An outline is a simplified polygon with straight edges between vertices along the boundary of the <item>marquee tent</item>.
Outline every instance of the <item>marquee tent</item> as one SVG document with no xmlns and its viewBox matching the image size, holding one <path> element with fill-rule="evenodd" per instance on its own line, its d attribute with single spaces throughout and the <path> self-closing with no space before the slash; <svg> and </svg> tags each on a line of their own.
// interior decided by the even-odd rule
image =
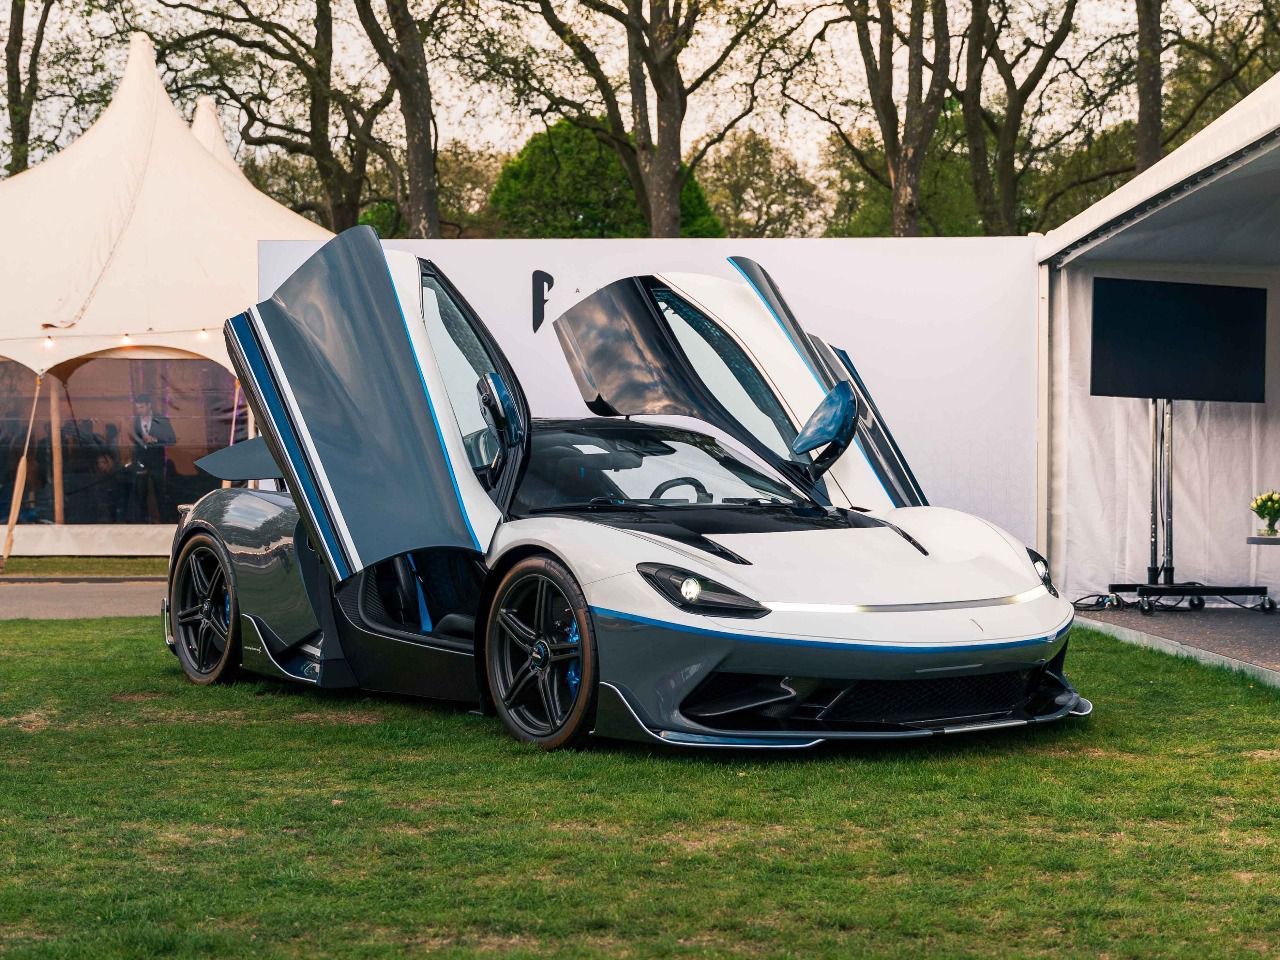
<svg viewBox="0 0 1280 960">
<path fill-rule="evenodd" d="M 190 129 L 179 115 L 159 79 L 150 40 L 135 34 L 124 75 L 111 103 L 96 123 L 67 148 L 23 173 L 0 183 L 0 359 L 0 524 L 10 504 L 13 476 L 30 409 L 36 410 L 33 452 L 28 477 L 57 508 L 24 502 L 16 552 L 146 552 L 166 546 L 174 498 L 191 487 L 191 461 L 202 447 L 228 438 L 214 421 L 231 417 L 232 430 L 244 428 L 243 404 L 235 387 L 221 334 L 223 320 L 256 299 L 257 243 L 266 240 L 323 240 L 328 232 L 257 191 L 234 165 L 210 101 L 200 103 Z M 179 433 L 160 467 L 171 488 L 158 495 L 153 484 L 140 494 L 114 474 L 135 465 L 127 440 L 133 400 L 145 393 Z M 100 503 L 81 503 L 74 509 L 89 522 L 79 526 L 62 507 L 74 489 L 93 490 Z M 63 491 L 52 483 L 78 456 L 85 461 Z M 40 401 L 33 406 L 34 374 L 48 374 Z M 96 456 L 99 472 L 111 482 L 91 480 Z M 116 520 L 156 526 L 122 526 Z"/>
<path fill-rule="evenodd" d="M 1042 382 L 1041 527 L 1057 580 L 1070 597 L 1103 591 L 1110 582 L 1145 582 L 1149 553 L 1150 473 L 1149 401 L 1090 396 L 1091 302 L 1095 276 L 1264 287 L 1268 291 L 1265 404 L 1178 401 L 1175 405 L 1174 540 L 1177 579 L 1219 584 L 1262 584 L 1280 590 L 1280 550 L 1245 544 L 1259 523 L 1247 507 L 1256 492 L 1280 487 L 1280 76 L 1270 80 L 1166 158 L 1040 240 L 1037 252 L 1042 274 L 1042 355 L 1047 361 Z"/>
</svg>

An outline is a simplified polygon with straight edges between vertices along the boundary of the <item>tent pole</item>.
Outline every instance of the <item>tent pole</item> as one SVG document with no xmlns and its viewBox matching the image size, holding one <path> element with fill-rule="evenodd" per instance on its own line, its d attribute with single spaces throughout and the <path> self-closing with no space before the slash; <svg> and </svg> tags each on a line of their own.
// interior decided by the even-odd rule
<svg viewBox="0 0 1280 960">
<path fill-rule="evenodd" d="M 37 375 L 27 433 L 17 471 L 7 524 L 6 534 L 0 556 L 0 573 L 3 573 L 13 546 L 14 532 L 22 502 L 27 472 L 27 459 L 40 390 L 43 380 L 43 376 Z"/>
<path fill-rule="evenodd" d="M 49 400 L 51 431 L 51 439 L 54 509 L 54 523 L 60 525 L 65 523 L 64 496 L 64 485 L 61 400 L 56 384 L 51 382 Z"/>
<path fill-rule="evenodd" d="M 236 378 L 233 397 L 233 408 L 228 446 L 234 445 L 238 423 L 239 408 L 241 393 L 241 385 L 239 379 Z M 229 480 L 223 480 L 221 483 L 222 488 L 229 488 L 231 484 Z"/>
</svg>

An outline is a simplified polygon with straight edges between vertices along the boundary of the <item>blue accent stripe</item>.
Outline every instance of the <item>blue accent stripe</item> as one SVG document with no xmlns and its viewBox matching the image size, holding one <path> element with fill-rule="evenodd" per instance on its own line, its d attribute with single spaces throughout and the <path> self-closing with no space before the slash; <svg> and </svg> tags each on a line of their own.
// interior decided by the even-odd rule
<svg viewBox="0 0 1280 960">
<path fill-rule="evenodd" d="M 442 428 L 434 407 L 421 365 L 413 348 L 412 333 L 397 292 L 384 251 L 383 262 L 396 304 L 399 311 L 408 343 L 409 352 L 419 376 L 428 410 L 435 429 L 463 521 L 474 547 L 477 552 L 484 552 L 472 526 L 443 434 Z M 424 328 L 424 336 L 429 337 Z"/>
<path fill-rule="evenodd" d="M 241 314 L 228 321 L 229 328 L 247 363 L 254 382 L 259 391 L 277 436 L 290 462 L 313 520 L 334 568 L 334 575 L 340 580 L 346 579 L 351 572 L 347 559 L 339 543 L 291 422 L 246 314 Z"/>
<path fill-rule="evenodd" d="M 779 316 L 765 295 L 743 269 L 730 258 L 730 263 L 757 295 L 778 324 L 783 333 L 791 343 L 819 385 L 825 391 L 827 386 L 813 364 L 807 353 L 795 340 L 783 319 Z"/>
<path fill-rule="evenodd" d="M 599 607 L 592 607 L 592 612 L 597 615 L 669 630 L 746 643 L 804 647 L 834 650 L 854 650 L 891 653 L 925 654 L 1008 649 L 1041 645 L 1058 640 L 1071 628 L 1074 618 L 1054 634 L 1021 640 L 971 644 L 943 645 L 897 645 L 764 636 L 747 634 L 739 634 L 669 622 Z"/>
</svg>

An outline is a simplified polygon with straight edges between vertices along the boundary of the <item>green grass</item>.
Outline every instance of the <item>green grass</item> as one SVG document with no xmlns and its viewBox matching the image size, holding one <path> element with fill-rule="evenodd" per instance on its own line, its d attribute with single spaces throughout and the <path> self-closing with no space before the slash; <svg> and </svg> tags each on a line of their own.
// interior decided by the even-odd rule
<svg viewBox="0 0 1280 960">
<path fill-rule="evenodd" d="M 79 556 L 47 556 L 43 557 L 10 557 L 5 567 L 3 576 L 163 576 L 167 571 L 168 558 L 147 556 L 92 557 Z"/>
<path fill-rule="evenodd" d="M 1068 665 L 1098 710 L 1088 721 L 910 745 L 826 749 L 802 755 L 663 754 L 616 744 L 548 756 L 509 740 L 497 722 L 448 707 L 367 695 L 336 695 L 260 681 L 206 689 L 186 683 L 151 620 L 0 623 L 0 953 L 7 957 L 387 956 L 436 952 L 444 956 L 697 957 L 1276 956 L 1280 943 L 1280 690 L 1078 630 Z"/>
</svg>

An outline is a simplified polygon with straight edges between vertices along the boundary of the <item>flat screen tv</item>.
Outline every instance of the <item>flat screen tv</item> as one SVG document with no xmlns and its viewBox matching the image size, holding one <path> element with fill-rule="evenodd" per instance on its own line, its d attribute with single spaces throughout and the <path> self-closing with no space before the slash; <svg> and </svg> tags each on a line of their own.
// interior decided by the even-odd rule
<svg viewBox="0 0 1280 960">
<path fill-rule="evenodd" d="M 1091 378 L 1091 395 L 1166 399 L 1264 403 L 1266 320 L 1266 289 L 1260 288 L 1138 280 L 1095 278 L 1093 288 Z"/>
</svg>

